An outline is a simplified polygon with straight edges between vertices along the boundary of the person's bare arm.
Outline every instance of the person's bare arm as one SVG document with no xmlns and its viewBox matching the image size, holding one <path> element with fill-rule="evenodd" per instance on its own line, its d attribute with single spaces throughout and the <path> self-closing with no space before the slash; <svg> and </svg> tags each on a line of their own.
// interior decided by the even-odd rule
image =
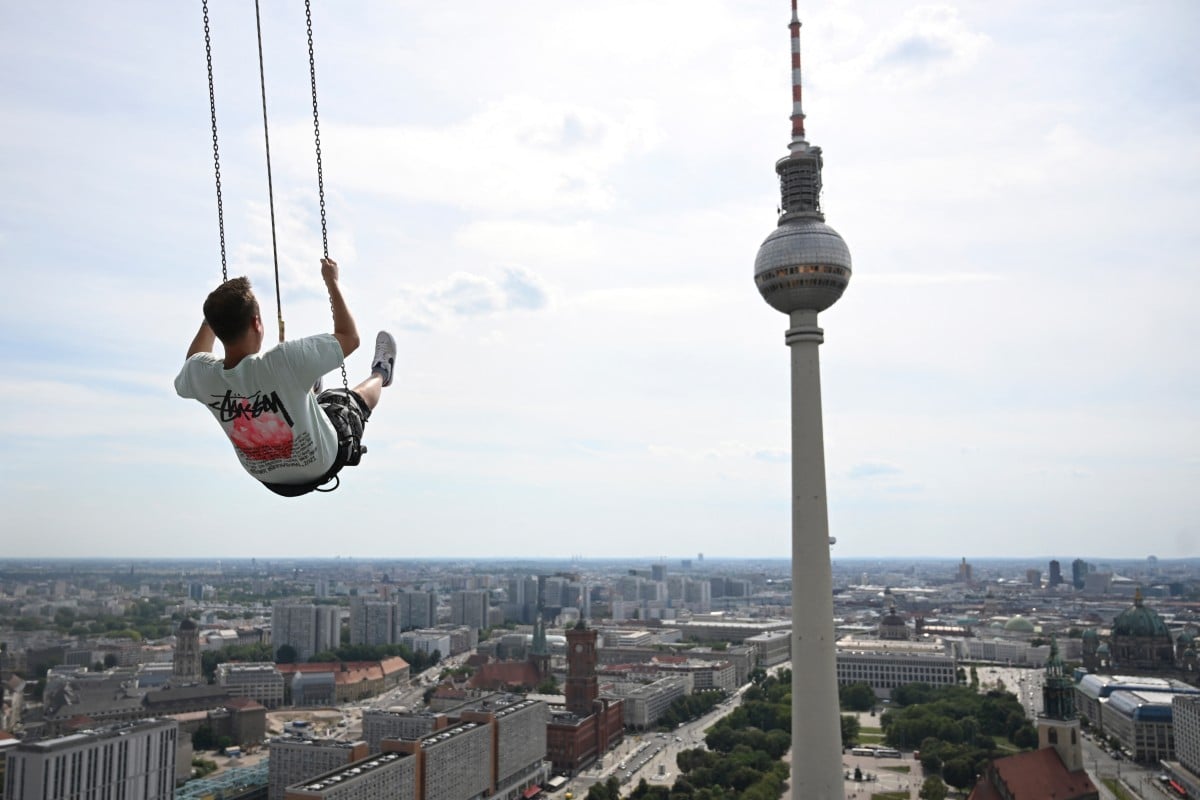
<svg viewBox="0 0 1200 800">
<path fill-rule="evenodd" d="M 345 358 L 355 351 L 359 345 L 360 341 L 355 322 L 346 305 L 338 284 L 339 272 L 337 263 L 330 258 L 323 258 L 321 262 L 322 274 L 330 297 L 334 321 L 334 327 L 333 334 L 341 346 Z"/>
<path fill-rule="evenodd" d="M 202 322 L 198 331 L 189 347 L 186 358 L 189 358 L 198 353 L 207 352 L 213 352 L 215 340 L 215 335 L 206 321 Z"/>
</svg>

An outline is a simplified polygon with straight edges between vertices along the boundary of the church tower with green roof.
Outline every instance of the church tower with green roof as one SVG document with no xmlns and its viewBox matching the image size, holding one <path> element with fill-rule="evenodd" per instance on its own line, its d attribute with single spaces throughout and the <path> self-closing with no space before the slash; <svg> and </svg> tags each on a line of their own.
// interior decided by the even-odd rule
<svg viewBox="0 0 1200 800">
<path fill-rule="evenodd" d="M 1046 664 L 1043 688 L 1043 710 L 1037 721 L 1039 748 L 1052 747 L 1057 751 L 1068 771 L 1073 772 L 1083 769 L 1083 758 L 1079 719 L 1075 709 L 1073 680 L 1067 674 L 1059 653 L 1056 639 L 1052 639 L 1050 655 Z"/>
</svg>

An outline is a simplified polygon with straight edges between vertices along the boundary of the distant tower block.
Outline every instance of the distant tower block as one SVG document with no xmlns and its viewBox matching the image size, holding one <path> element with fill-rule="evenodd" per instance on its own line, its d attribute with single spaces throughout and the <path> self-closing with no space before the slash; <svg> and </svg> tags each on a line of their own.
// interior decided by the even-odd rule
<svg viewBox="0 0 1200 800">
<path fill-rule="evenodd" d="M 805 140 L 801 84 L 800 22 L 792 0 L 791 37 L 793 102 L 790 153 L 776 164 L 781 194 L 779 225 L 761 245 L 755 263 L 755 283 L 766 302 L 791 318 L 785 340 L 791 355 L 792 487 L 792 619 L 792 763 L 791 794 L 792 800 L 825 800 L 844 797 L 841 741 L 834 641 L 833 610 L 818 346 L 824 341 L 816 316 L 841 298 L 851 276 L 851 255 L 840 235 L 826 224 L 820 208 L 822 151 Z"/>
</svg>

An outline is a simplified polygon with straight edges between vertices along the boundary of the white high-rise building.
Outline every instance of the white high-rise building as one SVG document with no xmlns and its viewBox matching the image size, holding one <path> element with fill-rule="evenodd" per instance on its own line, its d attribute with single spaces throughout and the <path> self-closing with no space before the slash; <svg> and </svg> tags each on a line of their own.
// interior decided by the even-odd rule
<svg viewBox="0 0 1200 800">
<path fill-rule="evenodd" d="M 455 625 L 464 625 L 477 631 L 488 627 L 488 600 L 489 596 L 487 590 L 466 590 L 453 592 L 451 596 L 451 623 Z"/>
<path fill-rule="evenodd" d="M 272 642 L 276 650 L 285 645 L 291 646 L 296 652 L 296 661 L 305 662 L 318 652 L 338 649 L 340 645 L 340 609 L 335 605 L 296 604 L 279 602 L 272 606 Z"/>
<path fill-rule="evenodd" d="M 364 598 L 357 597 L 352 600 L 350 608 L 350 645 L 381 645 L 395 643 L 395 619 L 397 607 L 393 602 L 369 601 Z"/>
<path fill-rule="evenodd" d="M 395 595 L 396 609 L 394 616 L 394 627 L 393 641 L 399 641 L 399 634 L 408 630 L 433 627 L 437 624 L 437 596 L 435 592 L 414 590 L 401 592 Z"/>
<path fill-rule="evenodd" d="M 5 774 L 4 797 L 25 800 L 57 800 L 61 798 L 123 798 L 127 800 L 169 800 L 174 797 L 178 734 L 178 723 L 174 720 L 150 719 L 57 738 L 16 745 L 8 751 Z"/>
<path fill-rule="evenodd" d="M 820 207 L 822 150 L 806 142 L 802 107 L 800 29 L 795 0 L 790 23 L 792 86 L 792 135 L 788 155 L 775 163 L 781 190 L 780 214 L 777 228 L 762 242 L 755 261 L 754 276 L 759 293 L 773 308 L 789 315 L 790 326 L 785 335 L 791 362 L 792 544 L 793 629 L 792 728 L 793 758 L 791 792 L 792 800 L 825 800 L 844 797 L 834 640 L 832 585 L 818 347 L 823 341 L 823 330 L 817 324 L 818 314 L 833 305 L 846 289 L 851 276 L 851 256 L 840 235 L 826 224 Z"/>
<path fill-rule="evenodd" d="M 708 613 L 711 609 L 712 600 L 711 585 L 708 580 L 689 580 L 684 589 L 684 599 L 690 610 L 700 613 Z"/>
</svg>

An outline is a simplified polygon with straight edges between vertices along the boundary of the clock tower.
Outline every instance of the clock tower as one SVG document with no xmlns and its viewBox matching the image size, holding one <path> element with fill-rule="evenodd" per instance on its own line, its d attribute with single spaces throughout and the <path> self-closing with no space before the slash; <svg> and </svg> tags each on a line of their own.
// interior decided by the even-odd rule
<svg viewBox="0 0 1200 800">
<path fill-rule="evenodd" d="M 567 675 L 565 685 L 566 708 L 570 713 L 583 717 L 590 715 L 594 712 L 593 705 L 599 694 L 597 678 L 595 672 L 597 660 L 596 647 L 597 631 L 586 627 L 585 623 L 581 619 L 575 626 L 566 630 L 567 648 Z"/>
</svg>

